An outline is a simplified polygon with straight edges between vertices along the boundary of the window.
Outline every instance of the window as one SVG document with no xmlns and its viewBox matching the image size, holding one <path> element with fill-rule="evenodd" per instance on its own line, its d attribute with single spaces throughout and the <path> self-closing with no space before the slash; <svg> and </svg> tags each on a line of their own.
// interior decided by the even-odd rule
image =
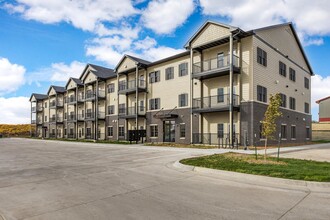
<svg viewBox="0 0 330 220">
<path fill-rule="evenodd" d="M 309 89 L 310 85 L 309 87 L 309 79 L 305 77 L 304 80 L 304 87 L 307 89 Z"/>
<path fill-rule="evenodd" d="M 285 77 L 286 77 L 286 64 L 282 63 L 284 62 L 279 61 L 279 74 Z"/>
<path fill-rule="evenodd" d="M 64 116 L 65 121 L 67 118 L 67 113 L 65 111 Z"/>
<path fill-rule="evenodd" d="M 45 122 L 47 122 L 47 116 L 45 116 Z"/>
<path fill-rule="evenodd" d="M 306 139 L 310 139 L 310 127 L 306 127 Z"/>
<path fill-rule="evenodd" d="M 267 88 L 266 88 L 262 86 L 258 85 L 257 88 L 257 100 L 263 102 L 267 102 Z"/>
<path fill-rule="evenodd" d="M 257 62 L 262 65 L 265 66 L 267 66 L 267 53 L 265 51 L 258 47 L 257 50 Z"/>
<path fill-rule="evenodd" d="M 284 94 L 280 94 L 281 100 L 281 105 L 279 106 L 286 108 L 286 95 Z"/>
<path fill-rule="evenodd" d="M 111 126 L 109 126 L 107 132 L 108 130 L 107 136 L 108 136 L 112 137 L 113 135 L 113 127 Z"/>
<path fill-rule="evenodd" d="M 217 102 L 220 103 L 224 102 L 224 88 L 218 88 L 217 93 Z"/>
<path fill-rule="evenodd" d="M 309 108 L 309 103 L 305 103 L 304 106 L 305 113 L 309 114 L 310 113 Z"/>
<path fill-rule="evenodd" d="M 217 132 L 218 138 L 224 138 L 224 124 L 217 124 Z"/>
<path fill-rule="evenodd" d="M 289 79 L 294 82 L 296 81 L 296 73 L 294 69 L 290 68 L 289 69 Z"/>
<path fill-rule="evenodd" d="M 154 99 L 150 99 L 149 102 L 149 110 L 153 110 L 160 109 L 160 98 L 156 98 Z"/>
<path fill-rule="evenodd" d="M 119 126 L 119 132 L 118 133 L 119 137 L 124 137 L 125 135 L 125 133 L 124 126 Z"/>
<path fill-rule="evenodd" d="M 115 91 L 115 85 L 116 84 L 112 83 L 108 85 L 108 93 L 114 93 Z"/>
<path fill-rule="evenodd" d="M 296 102 L 295 98 L 290 97 L 289 100 L 289 102 L 290 106 L 289 106 L 291 110 L 296 110 Z"/>
<path fill-rule="evenodd" d="M 185 134 L 186 136 L 185 131 L 186 131 L 185 128 L 185 124 L 180 124 L 180 138 L 185 138 Z"/>
<path fill-rule="evenodd" d="M 179 77 L 183 76 L 188 75 L 188 63 L 186 62 L 187 63 L 183 63 L 179 64 Z"/>
<path fill-rule="evenodd" d="M 84 135 L 84 128 L 82 128 L 81 130 L 82 132 L 83 137 Z"/>
<path fill-rule="evenodd" d="M 296 126 L 292 125 L 291 128 L 291 139 L 296 139 Z"/>
<path fill-rule="evenodd" d="M 119 110 L 119 114 L 125 114 L 126 112 L 125 103 L 123 104 L 119 104 L 118 108 Z"/>
<path fill-rule="evenodd" d="M 179 107 L 183 107 L 188 105 L 188 94 L 180 94 L 179 97 Z"/>
<path fill-rule="evenodd" d="M 159 82 L 160 80 L 160 71 L 157 71 L 149 73 L 149 82 L 152 83 Z"/>
<path fill-rule="evenodd" d="M 119 91 L 126 90 L 126 81 L 124 80 L 120 81 L 119 81 L 118 85 L 119 87 Z"/>
<path fill-rule="evenodd" d="M 143 100 L 140 100 L 140 107 L 139 105 L 140 112 L 144 112 L 145 111 L 144 102 Z"/>
<path fill-rule="evenodd" d="M 51 133 L 54 135 L 55 135 L 55 129 L 53 128 Z"/>
<path fill-rule="evenodd" d="M 86 118 L 92 118 L 92 109 L 87 109 L 86 112 Z"/>
<path fill-rule="evenodd" d="M 165 79 L 168 80 L 175 78 L 174 77 L 174 67 L 168 67 L 167 69 L 166 67 L 165 74 Z"/>
<path fill-rule="evenodd" d="M 158 125 L 150 125 L 150 137 L 158 137 Z"/>
<path fill-rule="evenodd" d="M 115 109 L 115 106 L 114 105 L 110 105 L 109 107 L 108 105 L 108 114 L 114 114 L 115 112 L 114 113 Z"/>
<path fill-rule="evenodd" d="M 86 128 L 86 136 L 89 136 L 90 138 L 91 134 L 91 128 Z"/>
<path fill-rule="evenodd" d="M 45 108 L 47 108 L 47 102 L 45 102 Z"/>
<path fill-rule="evenodd" d="M 281 125 L 281 139 L 286 139 L 287 137 L 287 129 L 286 131 L 287 126 L 285 125 Z"/>
<path fill-rule="evenodd" d="M 64 131 L 64 135 L 67 135 L 67 129 L 65 127 Z M 72 133 L 70 134 L 73 134 L 73 130 L 72 128 Z M 71 132 L 71 129 L 70 130 Z"/>
</svg>

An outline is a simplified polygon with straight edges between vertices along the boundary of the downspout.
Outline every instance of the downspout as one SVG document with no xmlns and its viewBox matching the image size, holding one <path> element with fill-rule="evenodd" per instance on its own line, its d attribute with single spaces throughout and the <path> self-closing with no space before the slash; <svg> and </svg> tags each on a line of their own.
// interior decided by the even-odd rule
<svg viewBox="0 0 330 220">
<path fill-rule="evenodd" d="M 116 127 L 117 131 L 117 142 L 119 139 L 119 75 L 117 72 L 117 129 Z"/>
<path fill-rule="evenodd" d="M 229 47 L 230 52 L 229 57 L 230 66 L 229 71 L 229 76 L 230 92 L 229 97 L 230 95 L 229 104 L 229 121 L 230 125 L 229 134 L 229 138 L 230 146 L 233 147 L 234 147 L 233 134 L 233 35 L 231 32 L 230 37 Z"/>
<path fill-rule="evenodd" d="M 138 128 L 138 109 L 139 111 L 138 106 L 138 83 L 139 79 L 138 81 L 139 66 L 137 62 L 136 64 L 136 81 L 135 79 L 136 83 L 135 81 L 136 87 L 136 92 L 135 105 L 136 117 L 135 121 L 136 119 L 135 125 L 136 125 L 135 129 L 137 132 Z"/>
<path fill-rule="evenodd" d="M 95 119 L 95 127 L 94 140 L 98 140 L 98 105 L 99 89 L 99 78 L 97 78 L 96 81 L 96 88 L 95 97 L 96 95 L 95 100 L 95 111 L 94 115 Z"/>
</svg>

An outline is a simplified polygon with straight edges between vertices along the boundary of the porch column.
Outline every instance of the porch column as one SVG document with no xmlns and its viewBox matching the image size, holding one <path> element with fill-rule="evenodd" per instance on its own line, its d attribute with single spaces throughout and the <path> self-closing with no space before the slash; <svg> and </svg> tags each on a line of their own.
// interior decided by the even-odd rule
<svg viewBox="0 0 330 220">
<path fill-rule="evenodd" d="M 136 104 L 135 109 L 136 113 L 135 124 L 135 129 L 137 132 L 138 128 L 138 103 L 139 99 L 138 98 L 138 84 L 139 82 L 138 77 L 139 67 L 137 62 L 136 67 L 136 83 L 135 81 L 136 87 L 136 93 L 135 104 L 136 102 L 135 106 Z"/>
<path fill-rule="evenodd" d="M 119 139 L 119 75 L 117 72 L 117 121 L 116 125 L 117 123 L 117 129 L 116 127 L 117 131 L 117 142 Z"/>
<path fill-rule="evenodd" d="M 95 121 L 94 140 L 98 140 L 98 103 L 99 87 L 99 83 L 98 85 L 99 80 L 97 77 L 96 81 L 96 85 L 95 100 L 95 108 L 94 106 L 95 111 L 94 113 Z"/>
<path fill-rule="evenodd" d="M 230 37 L 229 48 L 230 50 L 229 55 L 230 67 L 229 76 L 230 86 L 230 90 L 229 111 L 229 121 L 230 125 L 229 134 L 229 142 L 232 147 L 234 147 L 233 132 L 233 36 L 231 32 Z"/>
</svg>

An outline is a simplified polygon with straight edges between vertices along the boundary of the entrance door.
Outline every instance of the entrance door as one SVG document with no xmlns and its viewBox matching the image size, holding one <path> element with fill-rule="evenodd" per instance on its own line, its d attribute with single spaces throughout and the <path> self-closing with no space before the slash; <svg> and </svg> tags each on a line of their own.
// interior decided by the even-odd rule
<svg viewBox="0 0 330 220">
<path fill-rule="evenodd" d="M 164 142 L 175 142 L 175 121 L 164 121 Z"/>
</svg>

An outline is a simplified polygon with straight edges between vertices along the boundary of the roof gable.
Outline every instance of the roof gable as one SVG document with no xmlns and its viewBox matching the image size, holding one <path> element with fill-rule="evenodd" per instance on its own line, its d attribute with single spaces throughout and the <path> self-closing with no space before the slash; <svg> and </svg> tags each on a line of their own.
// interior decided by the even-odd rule
<svg viewBox="0 0 330 220">
<path fill-rule="evenodd" d="M 48 98 L 48 95 L 42 94 L 32 93 L 30 97 L 29 101 L 34 101 L 43 100 Z"/>
<path fill-rule="evenodd" d="M 313 76 L 313 71 L 302 46 L 298 36 L 292 24 L 293 23 L 285 23 L 283 24 L 275 25 L 262 28 L 253 30 L 253 32 L 275 48 L 290 59 L 291 59 L 308 72 Z"/>
<path fill-rule="evenodd" d="M 195 47 L 203 44 L 207 42 L 215 41 L 216 40 L 230 35 L 230 32 L 237 29 L 237 28 L 232 26 L 221 23 L 210 21 L 206 21 L 196 32 L 188 41 L 185 45 L 185 48 L 191 47 Z"/>
<path fill-rule="evenodd" d="M 88 73 L 91 72 L 95 75 L 95 77 L 103 79 L 107 79 L 109 78 L 116 77 L 116 75 L 113 69 L 108 68 L 100 66 L 93 64 L 87 64 L 81 75 L 79 79 L 82 81 L 84 81 Z"/>
<path fill-rule="evenodd" d="M 147 66 L 152 63 L 151 62 L 129 55 L 125 54 L 127 55 L 124 55 L 115 68 L 115 71 L 118 73 L 130 70 L 133 70 L 138 64 L 142 66 Z"/>
</svg>

